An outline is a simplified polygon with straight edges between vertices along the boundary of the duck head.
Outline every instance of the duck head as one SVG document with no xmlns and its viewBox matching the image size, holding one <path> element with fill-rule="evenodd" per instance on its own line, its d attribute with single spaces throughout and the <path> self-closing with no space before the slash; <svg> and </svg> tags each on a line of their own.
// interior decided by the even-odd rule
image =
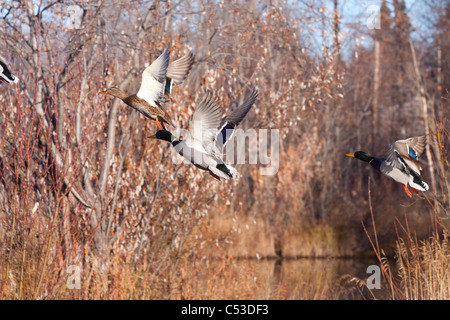
<svg viewBox="0 0 450 320">
<path fill-rule="evenodd" d="M 171 143 L 176 140 L 177 140 L 172 134 L 172 133 L 166 130 L 159 130 L 153 135 L 148 137 L 151 139 L 157 139 L 166 141 Z"/>
<path fill-rule="evenodd" d="M 365 152 L 363 151 L 358 151 L 352 154 L 346 154 L 346 156 L 351 157 L 353 157 L 359 160 L 366 162 L 368 162 L 374 158 Z"/>
<path fill-rule="evenodd" d="M 117 87 L 112 87 L 104 91 L 99 92 L 102 94 L 107 94 L 120 98 L 120 99 L 124 99 L 127 95 L 121 90 Z"/>
</svg>

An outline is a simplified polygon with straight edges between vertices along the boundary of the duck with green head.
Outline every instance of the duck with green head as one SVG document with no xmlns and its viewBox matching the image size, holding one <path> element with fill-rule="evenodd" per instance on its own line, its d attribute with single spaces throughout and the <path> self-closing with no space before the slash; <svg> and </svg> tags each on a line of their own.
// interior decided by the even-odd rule
<svg viewBox="0 0 450 320">
<path fill-rule="evenodd" d="M 376 158 L 363 151 L 358 151 L 352 154 L 346 154 L 346 156 L 353 157 L 357 159 L 368 163 L 376 170 L 384 174 L 398 182 L 405 185 L 404 190 L 409 197 L 413 197 L 408 188 L 408 184 L 416 194 L 418 194 L 417 190 L 423 191 L 427 191 L 429 188 L 428 184 L 421 180 L 421 167 L 418 159 L 423 152 L 426 144 L 426 136 L 419 136 L 395 141 L 393 145 L 391 145 L 386 158 Z"/>
<path fill-rule="evenodd" d="M 222 118 L 223 112 L 222 107 L 209 91 L 203 95 L 201 101 L 189 121 L 189 128 L 187 138 L 183 140 L 174 136 L 172 133 L 166 130 L 158 130 L 151 138 L 170 142 L 174 149 L 198 168 L 208 171 L 212 176 L 220 181 L 220 178 L 228 179 L 237 177 L 237 170 L 223 161 L 223 149 L 232 136 L 236 128 L 246 115 L 254 103 L 258 95 L 258 90 L 253 90 L 249 98 L 246 99 L 242 105 L 226 116 Z"/>
</svg>

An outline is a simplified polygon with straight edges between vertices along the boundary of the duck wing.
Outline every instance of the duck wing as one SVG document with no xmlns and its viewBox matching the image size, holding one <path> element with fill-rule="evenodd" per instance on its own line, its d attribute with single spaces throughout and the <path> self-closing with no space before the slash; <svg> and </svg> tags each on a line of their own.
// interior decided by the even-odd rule
<svg viewBox="0 0 450 320">
<path fill-rule="evenodd" d="M 172 92 L 173 86 L 181 84 L 184 81 L 191 70 L 194 62 L 194 55 L 191 51 L 188 54 L 177 60 L 169 64 L 167 71 L 165 86 L 164 95 L 164 103 L 170 102 L 170 95 Z"/>
<path fill-rule="evenodd" d="M 236 128 L 245 117 L 248 113 L 255 102 L 258 96 L 258 90 L 254 88 L 250 95 L 241 105 L 226 116 L 222 118 L 215 138 L 215 153 L 222 154 L 223 150 L 227 143 L 231 138 L 234 134 Z"/>
<path fill-rule="evenodd" d="M 169 51 L 167 48 L 152 64 L 145 69 L 142 75 L 142 82 L 139 90 L 136 95 L 140 98 L 146 100 L 150 105 L 155 106 L 159 106 L 163 100 L 164 95 L 164 91 L 166 79 L 166 75 L 169 63 Z"/>
<path fill-rule="evenodd" d="M 201 101 L 191 117 L 189 121 L 189 133 L 186 143 L 194 148 L 206 150 L 207 146 L 212 144 L 217 133 L 217 129 L 220 123 L 223 113 L 223 109 L 211 92 L 207 91 L 202 97 Z"/>
<path fill-rule="evenodd" d="M 395 141 L 388 152 L 387 158 L 387 162 L 390 163 L 397 168 L 403 168 L 404 171 L 408 173 L 411 171 L 415 172 L 418 175 L 420 175 L 421 167 L 419 162 L 419 158 L 423 153 L 425 149 L 426 143 L 426 136 L 419 136 L 401 140 Z"/>
<path fill-rule="evenodd" d="M 194 61 L 194 55 L 191 51 L 188 54 L 177 60 L 169 64 L 167 70 L 167 75 L 168 81 L 170 78 L 171 85 L 177 85 L 183 82 L 186 78 L 192 68 Z"/>
<path fill-rule="evenodd" d="M 414 137 L 402 140 L 398 140 L 394 143 L 393 147 L 399 152 L 402 157 L 411 158 L 409 159 L 417 160 L 423 153 L 425 149 L 426 143 L 426 136 L 417 136 L 419 137 Z"/>
</svg>

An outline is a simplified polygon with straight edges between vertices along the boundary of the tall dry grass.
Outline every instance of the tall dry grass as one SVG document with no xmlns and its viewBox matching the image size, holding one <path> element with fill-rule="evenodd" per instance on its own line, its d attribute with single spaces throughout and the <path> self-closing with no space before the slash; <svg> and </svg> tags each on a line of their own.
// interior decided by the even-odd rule
<svg viewBox="0 0 450 320">
<path fill-rule="evenodd" d="M 394 257 L 388 257 L 378 239 L 377 228 L 374 217 L 374 211 L 372 207 L 370 180 L 369 178 L 368 188 L 370 213 L 372 225 L 372 233 L 364 226 L 366 234 L 379 261 L 383 276 L 386 290 L 390 299 L 423 300 L 450 300 L 450 273 L 448 272 L 450 265 L 449 231 L 448 226 L 449 209 L 445 204 L 445 184 L 441 184 L 441 192 L 433 191 L 431 195 L 422 194 L 419 198 L 428 202 L 429 206 L 429 217 L 430 237 L 423 239 L 418 238 L 416 231 L 409 226 L 407 214 L 402 223 L 398 218 L 395 223 L 397 237 L 394 250 Z M 448 177 L 448 161 L 443 161 L 440 179 L 444 182 Z M 447 153 L 439 139 L 438 144 L 442 155 Z M 364 282 L 358 282 L 364 286 Z"/>
<path fill-rule="evenodd" d="M 399 286 L 402 296 L 408 300 L 450 300 L 450 274 L 448 271 L 450 267 L 450 259 L 449 236 L 447 231 L 440 237 L 433 237 L 429 239 L 420 241 L 416 241 L 412 239 L 405 240 L 399 239 L 396 250 L 397 254 L 396 261 L 400 282 Z"/>
<path fill-rule="evenodd" d="M 230 298 L 331 299 L 343 296 L 328 272 L 335 267 L 325 261 L 291 270 L 288 263 L 276 264 L 276 260 L 263 260 L 258 269 L 254 260 L 244 261 L 242 257 L 278 258 L 348 256 L 360 254 L 369 248 L 360 221 L 376 223 L 380 244 L 396 244 L 393 211 L 408 211 L 412 229 L 423 228 L 418 238 L 429 235 L 429 220 L 423 217 L 430 209 L 425 199 L 402 206 L 398 200 L 403 191 L 396 183 L 382 177 L 374 179 L 373 197 L 375 216 L 370 217 L 362 183 L 374 172 L 359 163 L 351 163 L 343 156 L 349 147 L 369 147 L 371 86 L 369 71 L 372 62 L 372 51 L 358 49 L 359 58 L 337 68 L 334 52 L 324 47 L 314 49 L 319 30 L 325 44 L 333 41 L 334 15 L 323 15 L 322 4 L 293 7 L 278 0 L 280 6 L 261 6 L 255 1 L 227 1 L 220 10 L 213 1 L 205 1 L 204 11 L 198 12 L 195 2 L 157 1 L 157 7 L 147 2 L 123 2 L 119 7 L 114 1 L 101 1 L 99 9 L 87 8 L 81 30 L 62 30 L 52 21 L 66 8 L 57 4 L 39 7 L 34 1 L 8 2 L 7 14 L 1 21 L 0 48 L 21 80 L 17 86 L 1 86 L 0 105 L 0 294 L 2 299 L 135 299 Z M 118 101 L 97 94 L 106 87 L 121 84 L 130 92 L 137 89 L 140 70 L 170 44 L 174 58 L 179 57 L 192 45 L 198 60 L 183 87 L 176 88 L 170 111 L 183 128 L 195 105 L 195 97 L 202 87 L 215 90 L 228 111 L 255 85 L 260 89 L 260 97 L 246 120 L 248 128 L 275 128 L 281 131 L 280 169 L 276 176 L 261 176 L 257 166 L 239 166 L 240 179 L 229 183 L 218 183 L 192 166 L 175 165 L 170 159 L 169 146 L 151 142 L 146 138 L 156 127 Z M 394 98 L 386 94 L 385 109 L 381 117 L 388 130 L 380 130 L 377 140 L 383 145 L 388 139 L 410 133 L 410 128 L 422 128 L 422 118 L 411 94 L 401 113 L 411 115 L 399 123 L 398 115 L 400 108 Z M 67 284 L 70 266 L 80 267 L 81 289 L 69 289 Z M 403 281 L 391 281 L 396 297 L 405 297 L 400 291 Z M 94 208 L 85 207 L 73 194 L 76 189 Z M 449 152 L 437 151 L 444 166 Z M 406 274 L 415 272 L 411 263 L 404 263 Z M 386 262 L 382 249 L 376 245 L 381 262 Z M 398 278 L 395 268 L 387 273 L 391 279 Z M 170 21 L 180 21 L 180 26 L 172 29 Z M 447 202 L 439 200 L 429 205 L 437 207 Z M 387 79 L 385 85 L 390 88 L 396 79 Z M 415 92 L 417 87 L 405 84 L 408 91 Z M 406 242 L 409 249 L 422 244 Z M 424 48 L 419 56 L 430 56 Z M 445 110 L 442 106 L 441 119 L 446 119 Z M 448 134 L 441 139 L 448 146 Z M 420 259 L 409 253 L 408 259 Z M 448 122 L 438 125 L 446 129 Z"/>
</svg>

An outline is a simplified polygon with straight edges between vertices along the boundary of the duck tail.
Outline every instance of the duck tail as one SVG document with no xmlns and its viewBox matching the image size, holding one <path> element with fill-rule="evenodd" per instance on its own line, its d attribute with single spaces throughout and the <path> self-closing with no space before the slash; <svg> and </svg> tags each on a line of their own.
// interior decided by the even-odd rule
<svg viewBox="0 0 450 320">
<path fill-rule="evenodd" d="M 215 174 L 223 178 L 228 179 L 233 179 L 237 177 L 238 173 L 236 169 L 230 166 L 223 163 L 218 163 L 214 168 L 213 166 L 209 167 L 209 170 Z"/>
<path fill-rule="evenodd" d="M 232 178 L 234 179 L 237 178 L 238 174 L 238 173 L 237 169 L 233 168 L 235 167 L 227 166 L 229 170 L 229 171 L 228 175 Z"/>
<path fill-rule="evenodd" d="M 409 183 L 410 186 L 415 189 L 422 191 L 428 191 L 429 189 L 429 188 L 428 184 L 423 181 L 419 178 L 415 176 L 412 176 L 412 178 Z"/>
<path fill-rule="evenodd" d="M 14 83 L 18 83 L 18 78 L 11 73 L 11 72 L 7 66 L 4 62 L 0 61 L 0 78 L 2 78 L 0 83 L 4 81 L 8 82 L 8 83 L 12 82 Z"/>
</svg>

